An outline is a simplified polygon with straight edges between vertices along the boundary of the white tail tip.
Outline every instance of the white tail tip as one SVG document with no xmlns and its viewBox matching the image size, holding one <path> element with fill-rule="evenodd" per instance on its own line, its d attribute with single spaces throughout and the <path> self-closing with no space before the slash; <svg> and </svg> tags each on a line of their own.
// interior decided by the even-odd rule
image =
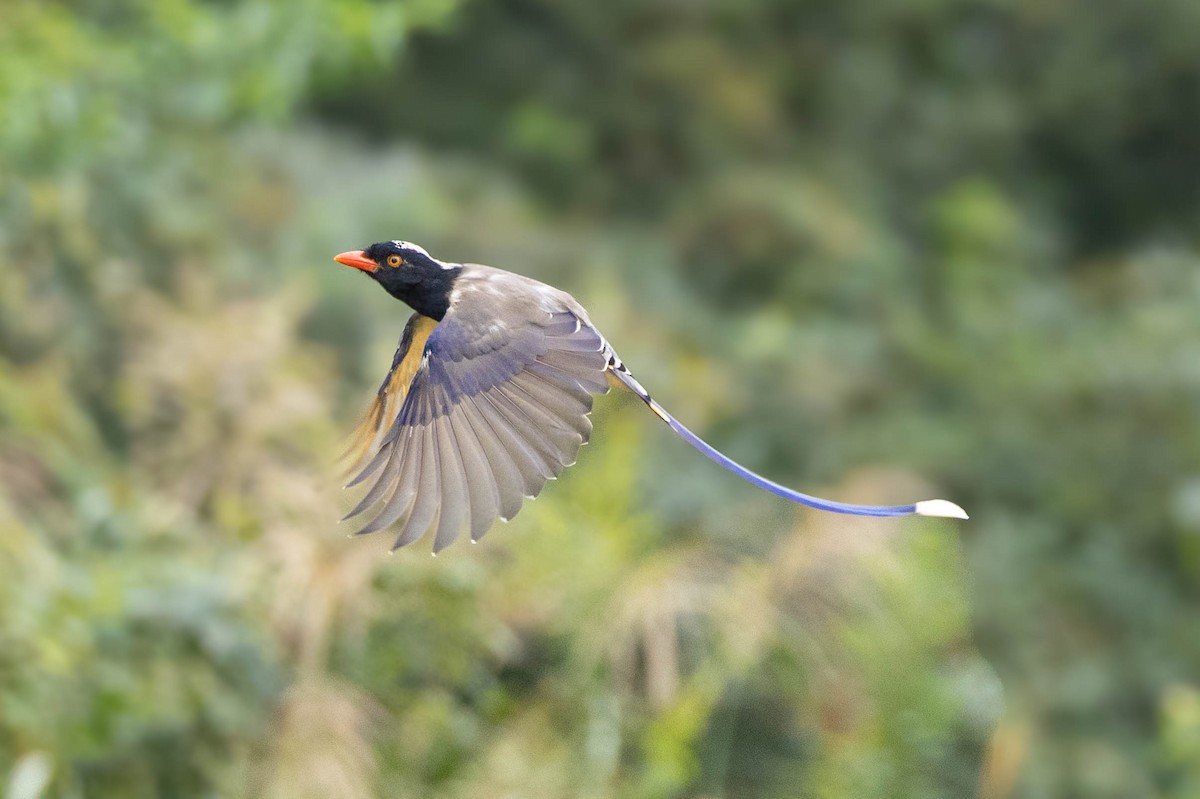
<svg viewBox="0 0 1200 799">
<path fill-rule="evenodd" d="M 958 505 L 947 500 L 935 499 L 915 503 L 915 514 L 924 516 L 969 519 L 968 514 Z"/>
</svg>

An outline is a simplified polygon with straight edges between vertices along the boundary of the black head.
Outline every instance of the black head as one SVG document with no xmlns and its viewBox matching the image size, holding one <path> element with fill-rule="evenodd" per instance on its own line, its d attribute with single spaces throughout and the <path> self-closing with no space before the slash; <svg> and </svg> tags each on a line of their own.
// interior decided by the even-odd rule
<svg viewBox="0 0 1200 799">
<path fill-rule="evenodd" d="M 356 268 L 368 274 L 394 297 L 404 302 L 421 314 L 441 321 L 449 306 L 450 295 L 455 279 L 463 267 L 458 264 L 448 264 L 434 258 L 418 245 L 403 241 L 396 240 L 376 243 L 363 250 L 345 252 L 334 257 L 337 262 Z"/>
</svg>

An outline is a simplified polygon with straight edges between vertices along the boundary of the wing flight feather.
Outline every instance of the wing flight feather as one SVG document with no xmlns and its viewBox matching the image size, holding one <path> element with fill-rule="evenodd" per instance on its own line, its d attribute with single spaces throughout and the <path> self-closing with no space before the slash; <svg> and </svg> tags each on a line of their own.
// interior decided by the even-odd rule
<svg viewBox="0 0 1200 799">
<path fill-rule="evenodd" d="M 452 308 L 440 323 L 417 314 L 410 320 L 390 370 L 367 417 L 351 442 L 359 472 L 351 483 L 372 482 L 350 517 L 376 508 L 374 517 L 359 531 L 360 535 L 398 525 L 395 548 L 412 543 L 433 529 L 434 553 L 449 545 L 465 527 L 474 541 L 483 536 L 497 517 L 508 520 L 518 512 L 524 498 L 537 496 L 545 483 L 575 461 L 579 449 L 591 434 L 592 395 L 607 391 L 605 344 L 580 311 L 561 308 L 548 311 L 526 304 L 516 309 L 492 308 L 466 302 Z M 493 321 L 498 313 L 504 324 Z"/>
</svg>

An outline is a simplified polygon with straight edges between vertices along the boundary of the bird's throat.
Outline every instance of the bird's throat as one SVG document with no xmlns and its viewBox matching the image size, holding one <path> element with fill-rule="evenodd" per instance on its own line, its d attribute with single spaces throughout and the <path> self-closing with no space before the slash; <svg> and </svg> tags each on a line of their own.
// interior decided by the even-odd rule
<svg viewBox="0 0 1200 799">
<path fill-rule="evenodd" d="M 417 281 L 388 280 L 386 274 L 377 276 L 378 281 L 392 296 L 408 305 L 416 312 L 439 321 L 444 317 L 448 310 L 454 284 L 463 267 L 458 266 L 449 268 L 422 269 Z"/>
</svg>

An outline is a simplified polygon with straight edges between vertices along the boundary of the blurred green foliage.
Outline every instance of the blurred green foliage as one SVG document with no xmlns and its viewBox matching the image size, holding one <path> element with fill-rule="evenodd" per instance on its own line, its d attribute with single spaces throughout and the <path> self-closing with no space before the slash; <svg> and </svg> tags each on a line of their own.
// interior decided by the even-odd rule
<svg viewBox="0 0 1200 799">
<path fill-rule="evenodd" d="M 8 0 L 0 5 L 0 793 L 5 799 L 182 796 L 313 797 L 1192 797 L 1200 793 L 1200 253 L 1200 6 L 1193 1 L 727 0 L 658 3 L 527 0 Z M 386 539 L 345 540 L 333 522 L 346 509 L 332 457 L 384 368 L 408 311 L 328 258 L 332 253 L 393 236 L 419 241 L 444 258 L 483 261 L 548 280 L 577 294 L 646 386 L 716 445 L 783 482 L 862 502 L 948 495 L 973 512 L 968 524 L 805 515 L 734 480 L 674 440 L 635 401 L 599 400 L 596 436 L 575 467 L 508 526 L 434 561 L 414 549 L 385 559 Z"/>
</svg>

